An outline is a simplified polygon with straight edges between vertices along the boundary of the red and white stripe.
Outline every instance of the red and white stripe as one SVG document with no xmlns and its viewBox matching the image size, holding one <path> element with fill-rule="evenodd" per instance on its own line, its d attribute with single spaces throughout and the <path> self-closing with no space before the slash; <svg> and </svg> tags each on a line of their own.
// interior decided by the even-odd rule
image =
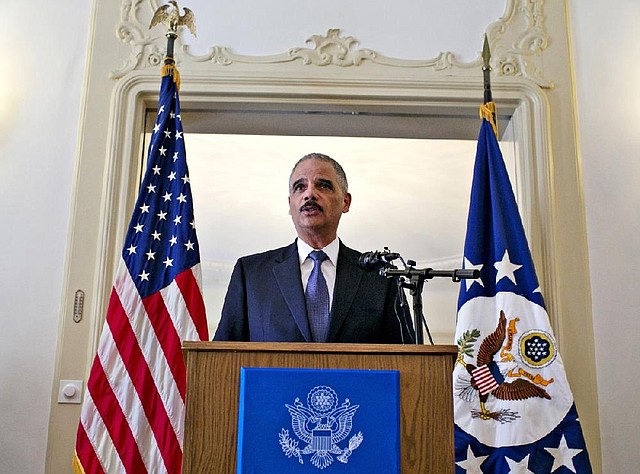
<svg viewBox="0 0 640 474">
<path fill-rule="evenodd" d="M 208 340 L 205 312 L 200 285 L 200 269 L 199 264 L 178 275 L 169 286 L 142 300 L 122 259 L 117 272 L 97 353 L 89 378 L 78 432 L 74 465 L 76 472 L 178 473 L 181 469 L 186 379 L 180 343 L 184 340 Z"/>
<path fill-rule="evenodd" d="M 481 395 L 489 393 L 498 387 L 499 385 L 492 373 L 487 365 L 483 365 L 473 370 L 471 373 L 473 380 L 476 384 Z"/>
</svg>

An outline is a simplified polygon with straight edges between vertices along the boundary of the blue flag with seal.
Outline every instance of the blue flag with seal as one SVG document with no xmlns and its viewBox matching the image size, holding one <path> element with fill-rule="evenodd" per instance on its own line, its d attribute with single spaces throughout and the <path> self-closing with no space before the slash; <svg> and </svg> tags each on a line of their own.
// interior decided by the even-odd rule
<svg viewBox="0 0 640 474">
<path fill-rule="evenodd" d="M 240 393 L 238 423 L 238 454 L 237 473 L 249 474 L 294 473 L 400 473 L 400 420 L 399 385 L 400 375 L 398 371 L 323 369 L 242 368 L 240 376 Z"/>
<path fill-rule="evenodd" d="M 456 473 L 592 473 L 590 463 L 573 398 L 547 313 L 514 195 L 492 123 L 486 119 L 493 116 L 493 103 L 488 103 L 481 110 L 483 118 L 478 140 L 464 252 L 463 268 L 480 270 L 480 279 L 462 281 L 459 295 L 456 339 L 458 355 L 454 371 L 455 459 Z"/>
</svg>

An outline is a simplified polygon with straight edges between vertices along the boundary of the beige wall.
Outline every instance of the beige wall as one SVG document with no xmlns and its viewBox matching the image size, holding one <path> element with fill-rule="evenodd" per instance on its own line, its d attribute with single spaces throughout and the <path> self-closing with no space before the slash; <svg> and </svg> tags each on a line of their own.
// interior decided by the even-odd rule
<svg viewBox="0 0 640 474">
<path fill-rule="evenodd" d="M 579 125 L 578 132 L 581 154 L 580 168 L 583 176 L 587 216 L 591 283 L 603 461 L 603 473 L 635 472 L 640 458 L 637 435 L 640 417 L 636 408 L 636 395 L 640 390 L 640 380 L 628 369 L 637 356 L 637 342 L 640 338 L 640 325 L 637 320 L 640 297 L 638 282 L 633 276 L 634 270 L 640 266 L 640 190 L 640 166 L 640 45 L 638 27 L 640 23 L 640 4 L 633 0 L 624 0 L 610 4 L 593 1 L 586 5 L 580 1 L 569 1 L 573 44 Z"/>
<path fill-rule="evenodd" d="M 0 260 L 2 264 L 0 275 L 0 473 L 36 473 L 44 471 L 47 436 L 64 271 L 73 179 L 86 53 L 90 2 L 79 0 L 55 2 L 37 0 L 12 4 L 0 21 L 6 45 L 0 63 L 0 242 Z"/>
</svg>

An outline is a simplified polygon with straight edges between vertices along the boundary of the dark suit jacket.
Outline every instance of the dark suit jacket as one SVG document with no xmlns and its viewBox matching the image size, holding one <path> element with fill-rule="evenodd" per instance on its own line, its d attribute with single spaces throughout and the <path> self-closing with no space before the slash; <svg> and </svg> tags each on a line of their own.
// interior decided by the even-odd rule
<svg viewBox="0 0 640 474">
<path fill-rule="evenodd" d="M 312 342 L 301 278 L 297 246 L 295 242 L 289 246 L 241 258 L 236 263 L 230 282 L 222 311 L 221 321 L 213 338 L 218 341 L 290 342 Z M 396 305 L 397 288 L 394 282 L 379 275 L 375 272 L 367 272 L 357 266 L 360 253 L 347 247 L 340 241 L 340 245 L 330 323 L 327 342 L 373 343 L 412 343 L 413 333 L 409 314 Z"/>
</svg>

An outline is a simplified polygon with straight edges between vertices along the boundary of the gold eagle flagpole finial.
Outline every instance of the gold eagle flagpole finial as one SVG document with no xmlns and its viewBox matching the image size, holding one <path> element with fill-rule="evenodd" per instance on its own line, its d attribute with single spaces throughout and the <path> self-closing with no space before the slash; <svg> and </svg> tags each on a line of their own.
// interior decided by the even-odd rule
<svg viewBox="0 0 640 474">
<path fill-rule="evenodd" d="M 169 3 L 162 6 L 157 9 L 152 18 L 149 28 L 151 28 L 161 23 L 165 25 L 168 29 L 167 35 L 171 34 L 176 35 L 178 26 L 186 26 L 193 35 L 196 36 L 196 30 L 195 17 L 192 11 L 186 7 L 183 8 L 184 14 L 180 16 L 180 10 L 176 0 L 169 0 Z"/>
<path fill-rule="evenodd" d="M 165 35 L 167 38 L 167 46 L 162 75 L 173 75 L 174 80 L 178 88 L 180 83 L 179 74 L 175 67 L 174 54 L 174 45 L 177 34 L 178 27 L 182 26 L 186 26 L 191 33 L 196 37 L 196 30 L 195 17 L 191 9 L 183 7 L 184 14 L 180 15 L 180 10 L 178 4 L 175 0 L 169 0 L 168 4 L 163 5 L 156 10 L 150 22 L 149 29 L 159 24 L 164 24 L 167 28 L 167 32 Z"/>
</svg>

